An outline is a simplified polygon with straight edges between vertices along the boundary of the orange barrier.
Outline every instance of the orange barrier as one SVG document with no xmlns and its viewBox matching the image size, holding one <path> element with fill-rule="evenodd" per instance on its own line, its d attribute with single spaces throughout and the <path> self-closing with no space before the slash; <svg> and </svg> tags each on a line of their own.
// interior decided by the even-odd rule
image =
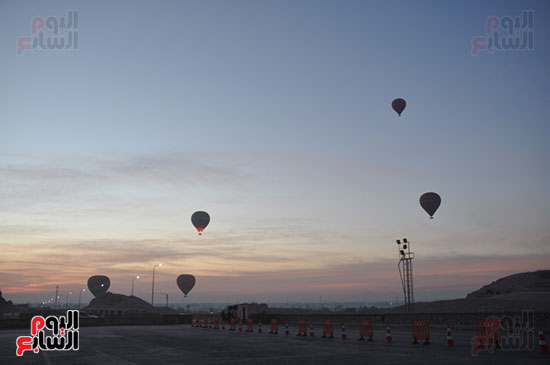
<svg viewBox="0 0 550 365">
<path fill-rule="evenodd" d="M 368 337 L 367 341 L 373 341 L 373 324 L 371 320 L 361 320 L 360 323 L 360 337 L 358 340 L 362 341 L 365 340 L 365 337 Z"/>
<path fill-rule="evenodd" d="M 271 324 L 271 329 L 269 333 L 272 334 L 278 334 L 278 324 L 276 319 L 271 319 L 270 326 Z"/>
<path fill-rule="evenodd" d="M 331 339 L 335 337 L 333 336 L 334 332 L 333 321 L 331 320 L 324 320 L 323 323 L 323 334 L 322 338 L 327 338 L 327 337 Z"/>
<path fill-rule="evenodd" d="M 425 340 L 424 345 L 429 345 L 430 343 L 429 341 L 430 339 L 429 322 L 425 320 L 413 320 L 412 325 L 412 334 L 414 339 L 413 344 L 418 344 L 418 340 Z"/>
<path fill-rule="evenodd" d="M 311 337 L 315 337 L 313 326 L 313 324 L 310 324 L 310 334 L 309 336 Z"/>
<path fill-rule="evenodd" d="M 252 332 L 254 331 L 253 326 L 254 326 L 253 321 L 253 319 L 248 319 L 247 322 L 247 332 Z"/>
<path fill-rule="evenodd" d="M 208 318 L 205 318 L 203 321 L 203 328 L 208 328 Z"/>
<path fill-rule="evenodd" d="M 298 332 L 297 336 L 307 336 L 307 324 L 305 320 L 299 320 L 298 323 Z"/>
<path fill-rule="evenodd" d="M 288 323 L 286 323 L 285 326 L 285 336 L 291 335 L 290 334 L 288 326 Z"/>
<path fill-rule="evenodd" d="M 219 324 L 220 320 L 219 319 L 215 319 L 214 329 L 219 329 Z"/>
<path fill-rule="evenodd" d="M 490 352 L 493 352 L 493 347 L 499 349 L 500 336 L 499 332 L 500 322 L 498 317 L 493 316 L 485 320 L 480 320 L 476 321 L 475 327 L 477 336 L 477 349 L 484 349 L 491 344 Z"/>
<path fill-rule="evenodd" d="M 231 319 L 230 322 L 230 329 L 228 330 L 232 331 L 235 331 L 236 329 L 236 324 L 235 319 Z"/>
<path fill-rule="evenodd" d="M 258 328 L 258 333 L 262 333 L 262 326 L 261 321 L 259 321 Z"/>
</svg>

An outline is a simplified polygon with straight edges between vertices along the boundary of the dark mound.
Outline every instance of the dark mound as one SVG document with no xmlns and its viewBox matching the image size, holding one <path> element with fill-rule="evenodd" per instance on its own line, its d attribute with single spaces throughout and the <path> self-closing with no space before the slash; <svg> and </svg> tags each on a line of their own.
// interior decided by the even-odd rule
<svg viewBox="0 0 550 365">
<path fill-rule="evenodd" d="M 3 313 L 12 312 L 16 310 L 17 309 L 15 305 L 10 301 L 7 301 L 3 298 L 2 293 L 0 290 L 0 314 Z"/>
<path fill-rule="evenodd" d="M 105 310 L 114 311 L 124 311 L 157 312 L 158 310 L 150 304 L 138 297 L 112 293 L 108 292 L 98 297 L 93 299 L 88 306 L 82 310 L 97 311 Z"/>
<path fill-rule="evenodd" d="M 542 313 L 550 313 L 550 270 L 540 270 L 538 271 L 514 274 L 497 280 L 469 294 L 466 298 L 428 302 L 414 302 L 414 312 L 419 313 L 468 313 L 491 312 L 497 313 L 510 312 L 520 312 L 524 310 L 531 310 Z M 390 313 L 398 313 L 407 311 L 404 305 L 389 309 L 369 310 Z"/>
<path fill-rule="evenodd" d="M 500 279 L 473 292 L 467 295 L 467 299 L 480 298 L 487 298 L 497 296 L 509 295 L 515 293 L 535 293 L 550 292 L 550 270 L 539 270 L 539 271 L 514 274 Z"/>
</svg>

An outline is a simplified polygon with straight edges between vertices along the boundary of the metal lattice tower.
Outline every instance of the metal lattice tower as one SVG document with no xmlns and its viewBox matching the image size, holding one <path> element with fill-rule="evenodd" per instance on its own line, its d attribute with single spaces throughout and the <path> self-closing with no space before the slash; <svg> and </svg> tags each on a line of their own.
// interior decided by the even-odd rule
<svg viewBox="0 0 550 365">
<path fill-rule="evenodd" d="M 404 301 L 406 306 L 407 312 L 409 314 L 413 312 L 414 298 L 413 280 L 412 271 L 412 261 L 414 258 L 414 252 L 410 252 L 410 241 L 409 243 L 405 237 L 402 242 L 399 240 L 396 241 L 398 245 L 399 253 L 399 259 L 398 268 L 403 288 L 404 296 Z"/>
</svg>

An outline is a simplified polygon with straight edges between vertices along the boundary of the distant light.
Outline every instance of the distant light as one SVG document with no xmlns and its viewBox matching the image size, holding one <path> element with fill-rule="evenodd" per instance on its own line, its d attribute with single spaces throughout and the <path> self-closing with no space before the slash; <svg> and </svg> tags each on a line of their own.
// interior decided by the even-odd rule
<svg viewBox="0 0 550 365">
<path fill-rule="evenodd" d="M 140 276 L 137 276 L 136 279 L 140 279 Z"/>
<path fill-rule="evenodd" d="M 398 245 L 401 244 L 400 240 L 396 240 L 396 241 Z"/>
<path fill-rule="evenodd" d="M 162 263 L 158 263 L 160 264 L 157 266 L 161 267 L 162 265 Z"/>
</svg>

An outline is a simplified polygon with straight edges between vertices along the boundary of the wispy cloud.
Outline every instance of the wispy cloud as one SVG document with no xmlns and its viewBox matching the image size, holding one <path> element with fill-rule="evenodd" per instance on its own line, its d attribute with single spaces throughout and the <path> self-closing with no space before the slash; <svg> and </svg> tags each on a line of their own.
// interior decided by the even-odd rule
<svg viewBox="0 0 550 365">
<path fill-rule="evenodd" d="M 157 286 L 165 292 L 178 293 L 174 283 L 177 275 L 188 272 L 197 276 L 199 282 L 194 290 L 195 298 L 222 300 L 242 295 L 254 298 L 314 298 L 320 293 L 331 300 L 361 298 L 368 292 L 371 298 L 379 298 L 392 292 L 399 294 L 401 290 L 395 259 L 362 259 L 336 247 L 314 251 L 300 247 L 284 247 L 278 251 L 264 251 L 253 241 L 202 239 L 190 240 L 106 240 L 59 242 L 43 242 L 39 244 L 7 245 L 4 250 L 3 274 L 0 284 L 6 293 L 18 294 L 51 291 L 54 284 L 72 288 L 85 286 L 88 277 L 95 274 L 110 276 L 112 290 L 126 292 L 129 278 L 138 274 L 147 280 L 153 265 L 163 262 L 162 270 L 158 269 Z M 437 256 L 418 258 L 414 265 L 415 288 L 426 297 L 438 298 L 438 292 L 452 293 L 459 297 L 498 278 L 517 272 L 546 268 L 550 255 L 500 256 Z"/>
<path fill-rule="evenodd" d="M 194 291 L 198 298 L 221 298 L 232 295 L 305 297 L 321 293 L 335 297 L 358 297 L 367 292 L 382 294 L 401 291 L 396 265 L 393 223 L 377 224 L 390 216 L 405 222 L 405 229 L 412 225 L 394 206 L 381 204 L 374 212 L 363 196 L 347 193 L 375 181 L 377 172 L 387 174 L 384 166 L 375 166 L 365 175 L 353 165 L 298 155 L 292 162 L 268 154 L 253 158 L 218 154 L 174 153 L 123 157 L 19 158 L 15 164 L 1 159 L 0 208 L 3 212 L 0 230 L 2 249 L 0 287 L 7 293 L 39 293 L 50 290 L 53 283 L 74 288 L 84 286 L 89 276 L 102 273 L 111 277 L 113 291 L 125 291 L 130 278 L 137 274 L 147 277 L 154 264 L 163 262 L 157 285 L 166 292 L 175 292 L 175 277 L 183 272 L 197 275 L 199 283 Z M 498 234 L 498 249 L 487 244 L 493 237 L 493 230 L 480 225 L 468 230 L 438 220 L 439 229 L 423 227 L 411 232 L 423 238 L 414 242 L 419 254 L 415 262 L 415 288 L 434 297 L 445 291 L 460 294 L 507 274 L 544 267 L 550 255 L 547 234 L 530 234 L 528 240 L 517 242 L 522 230 Z M 199 238 L 188 220 L 191 212 L 206 205 L 215 210 L 205 236 Z M 372 205 L 385 201 L 371 194 Z M 323 163 L 335 174 L 327 178 Z M 375 192 L 383 191 L 376 181 Z"/>
</svg>

